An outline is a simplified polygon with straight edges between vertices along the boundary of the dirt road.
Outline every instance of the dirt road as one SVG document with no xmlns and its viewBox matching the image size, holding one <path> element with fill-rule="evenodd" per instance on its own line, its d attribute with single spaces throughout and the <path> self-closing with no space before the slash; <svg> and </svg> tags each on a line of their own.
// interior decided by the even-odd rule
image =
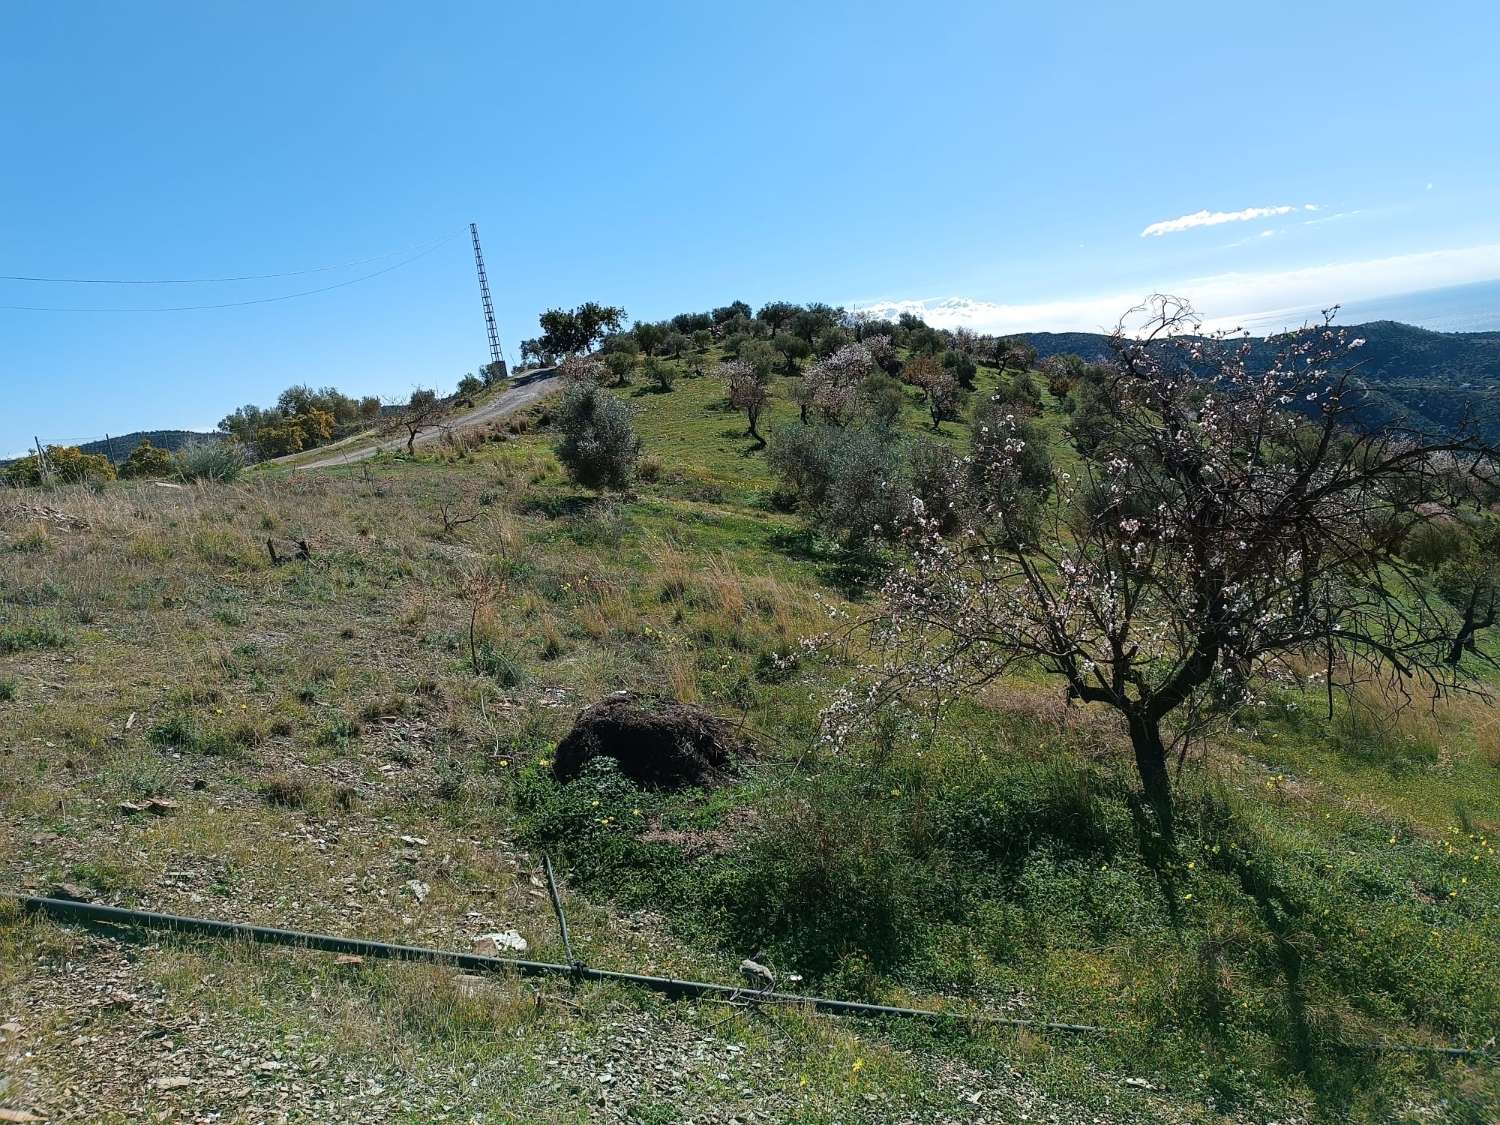
<svg viewBox="0 0 1500 1125">
<path fill-rule="evenodd" d="M 558 385 L 556 368 L 547 368 L 531 372 L 516 379 L 511 386 L 473 409 L 454 417 L 444 427 L 423 432 L 415 439 L 418 447 L 439 441 L 445 430 L 459 432 L 487 425 L 533 403 Z M 406 446 L 406 436 L 394 435 L 377 441 L 296 466 L 298 470 L 323 469 L 358 463 L 383 450 L 399 450 Z"/>
</svg>

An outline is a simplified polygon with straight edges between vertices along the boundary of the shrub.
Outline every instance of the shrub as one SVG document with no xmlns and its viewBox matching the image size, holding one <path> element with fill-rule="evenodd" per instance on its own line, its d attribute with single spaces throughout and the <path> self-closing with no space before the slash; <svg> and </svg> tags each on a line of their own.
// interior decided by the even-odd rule
<svg viewBox="0 0 1500 1125">
<path fill-rule="evenodd" d="M 10 702 L 16 699 L 18 690 L 16 681 L 8 679 L 0 680 L 0 702 Z"/>
<path fill-rule="evenodd" d="M 958 385 L 967 390 L 973 390 L 977 367 L 975 360 L 966 353 L 955 350 L 948 350 L 942 354 L 942 365 L 951 375 Z"/>
<path fill-rule="evenodd" d="M 485 386 L 485 382 L 472 374 L 467 374 L 457 383 L 457 394 L 461 397 L 471 398 L 481 392 Z"/>
<path fill-rule="evenodd" d="M 143 439 L 130 454 L 119 470 L 119 475 L 122 479 L 165 478 L 173 475 L 176 463 L 170 451 L 153 446 L 149 439 Z"/>
<path fill-rule="evenodd" d="M 1038 415 L 1042 409 L 1042 396 L 1029 375 L 1023 371 L 1016 371 L 1007 378 L 1002 378 L 998 383 L 990 398 L 990 404 L 1006 407 L 1006 412 L 1022 415 Z"/>
<path fill-rule="evenodd" d="M 47 447 L 44 461 L 35 453 L 17 460 L 4 469 L 4 477 L 9 483 L 20 486 L 39 486 L 49 477 L 61 483 L 100 483 L 115 479 L 116 473 L 112 464 L 102 455 L 85 453 L 77 447 L 52 445 Z"/>
<path fill-rule="evenodd" d="M 899 381 L 880 371 L 869 374 L 860 385 L 858 393 L 858 410 L 869 420 L 880 426 L 891 426 L 895 424 L 906 401 L 905 394 Z"/>
<path fill-rule="evenodd" d="M 177 454 L 176 474 L 184 481 L 202 480 L 223 483 L 235 481 L 243 470 L 245 463 L 243 451 L 238 444 L 227 441 L 201 443 L 186 447 Z"/>
<path fill-rule="evenodd" d="M 477 674 L 487 676 L 495 680 L 502 688 L 513 688 L 518 686 L 525 680 L 525 672 L 520 663 L 511 655 L 488 642 L 484 642 L 476 648 L 474 656 L 474 670 Z"/>
<path fill-rule="evenodd" d="M 1463 546 L 1464 538 L 1464 529 L 1452 521 L 1434 521 L 1421 523 L 1409 533 L 1403 546 L 1402 555 L 1409 561 L 1429 570 L 1435 570 L 1459 555 Z"/>
<path fill-rule="evenodd" d="M 909 492 L 902 478 L 899 447 L 880 430 L 819 425 L 778 428 L 770 453 L 771 466 L 780 479 L 784 497 L 796 504 L 810 523 L 839 536 L 847 548 L 856 549 L 874 538 L 892 534 L 909 509 Z"/>
<path fill-rule="evenodd" d="M 0 656 L 30 649 L 61 648 L 68 646 L 69 639 L 65 633 L 50 625 L 23 625 L 0 628 Z"/>
<path fill-rule="evenodd" d="M 647 454 L 640 458 L 637 465 L 637 475 L 643 482 L 652 483 L 658 481 L 664 472 L 664 463 L 660 457 L 653 454 Z"/>
<path fill-rule="evenodd" d="M 671 390 L 675 381 L 677 372 L 675 367 L 664 360 L 654 357 L 646 358 L 644 365 L 646 377 L 656 385 L 660 391 L 666 392 Z"/>
<path fill-rule="evenodd" d="M 251 724 L 246 723 L 227 728 L 204 727 L 198 723 L 184 710 L 175 710 L 147 729 L 147 738 L 152 744 L 163 748 L 223 758 L 241 758 L 262 739 L 260 731 Z"/>
<path fill-rule="evenodd" d="M 911 491 L 914 497 L 922 502 L 925 515 L 937 521 L 939 533 L 949 536 L 958 529 L 964 490 L 964 469 L 959 457 L 947 446 L 937 442 L 923 441 L 916 444 L 911 450 Z"/>
<path fill-rule="evenodd" d="M 643 446 L 634 429 L 628 406 L 612 395 L 587 382 L 573 382 L 565 392 L 558 421 L 562 437 L 556 448 L 557 455 L 569 477 L 577 483 L 598 490 L 609 488 L 623 489 L 629 484 Z"/>
<path fill-rule="evenodd" d="M 1052 464 L 1045 433 L 1040 426 L 1022 414 L 1016 414 L 1012 402 L 993 397 L 976 411 L 971 430 L 970 482 L 977 502 L 991 514 L 998 510 L 1011 510 L 1024 495 L 1037 496 L 1047 490 L 1052 478 Z"/>
</svg>

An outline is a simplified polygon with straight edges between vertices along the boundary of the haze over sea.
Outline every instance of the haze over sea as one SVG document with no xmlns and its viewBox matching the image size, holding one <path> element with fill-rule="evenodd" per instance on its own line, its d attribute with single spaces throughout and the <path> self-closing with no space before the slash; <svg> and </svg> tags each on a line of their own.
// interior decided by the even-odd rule
<svg viewBox="0 0 1500 1125">
<path fill-rule="evenodd" d="M 1349 302 L 1341 308 L 1336 322 L 1350 325 L 1382 320 L 1397 321 L 1436 331 L 1451 332 L 1500 331 L 1500 279 Z M 1256 336 L 1291 328 L 1320 316 L 1318 307 L 1273 310 L 1244 318 L 1237 322 Z"/>
</svg>

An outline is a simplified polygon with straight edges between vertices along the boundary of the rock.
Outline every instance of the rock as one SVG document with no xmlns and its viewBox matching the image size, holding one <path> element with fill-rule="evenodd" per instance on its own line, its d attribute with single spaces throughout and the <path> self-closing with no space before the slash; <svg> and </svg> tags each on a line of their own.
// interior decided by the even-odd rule
<svg viewBox="0 0 1500 1125">
<path fill-rule="evenodd" d="M 423 903 L 430 892 L 430 886 L 421 880 L 413 879 L 406 882 L 405 887 L 419 903 Z"/>
<path fill-rule="evenodd" d="M 364 957 L 352 954 L 337 954 L 334 960 L 335 966 L 348 967 L 356 967 L 364 964 Z"/>
<path fill-rule="evenodd" d="M 193 1084 L 193 1079 L 186 1076 L 168 1076 L 151 1079 L 151 1086 L 156 1089 L 165 1091 L 183 1088 Z"/>
<path fill-rule="evenodd" d="M 152 797 L 146 801 L 144 809 L 154 815 L 161 816 L 169 815 L 177 811 L 180 807 L 179 803 L 173 800 L 162 798 Z"/>
<path fill-rule="evenodd" d="M 489 987 L 489 982 L 484 977 L 474 974 L 459 974 L 454 978 L 456 989 L 461 996 L 472 998 L 483 994 Z"/>
<path fill-rule="evenodd" d="M 118 809 L 121 814 L 128 816 L 137 814 L 146 810 L 146 805 L 132 802 L 121 802 Z"/>
<path fill-rule="evenodd" d="M 582 710 L 569 734 L 557 745 L 553 763 L 554 775 L 563 782 L 576 778 L 588 761 L 601 756 L 613 758 L 626 776 L 644 787 L 670 789 L 721 784 L 733 776 L 736 759 L 749 755 L 749 748 L 730 723 L 706 709 L 640 693 L 620 692 Z"/>
<path fill-rule="evenodd" d="M 502 952 L 525 952 L 529 947 L 527 941 L 514 930 L 476 935 L 471 941 L 473 953 L 484 956 L 494 956 Z"/>
<path fill-rule="evenodd" d="M 0 1108 L 0 1122 L 13 1123 L 25 1123 L 40 1122 L 46 1119 L 27 1111 L 18 1109 Z"/>
<path fill-rule="evenodd" d="M 88 902 L 93 900 L 93 893 L 87 888 L 77 884 L 68 882 L 62 882 L 53 886 L 49 897 L 56 899 L 80 902 Z"/>
</svg>

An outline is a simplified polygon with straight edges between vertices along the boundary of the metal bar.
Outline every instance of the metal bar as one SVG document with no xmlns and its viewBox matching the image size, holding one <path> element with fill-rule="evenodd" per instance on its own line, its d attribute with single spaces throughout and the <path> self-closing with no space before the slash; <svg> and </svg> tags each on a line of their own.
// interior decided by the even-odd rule
<svg viewBox="0 0 1500 1125">
<path fill-rule="evenodd" d="M 477 972 L 508 972 L 523 976 L 562 975 L 590 981 L 640 986 L 674 998 L 747 999 L 743 987 L 517 959 L 495 957 L 190 917 L 42 897 L 13 896 L 24 910 L 59 920 L 116 924 L 358 956 L 444 964 Z M 1119 1029 L 1077 1024 L 1044 1022 L 977 1014 L 897 1007 L 793 994 L 769 992 L 753 994 L 753 1002 L 805 1007 L 815 1011 L 846 1015 L 889 1016 L 982 1025 L 1020 1027 L 1071 1033 L 1108 1033 Z"/>
<path fill-rule="evenodd" d="M 570 964 L 581 967 L 581 963 L 573 953 L 568 928 L 553 869 L 548 856 L 544 853 L 542 859 L 552 904 L 560 929 L 564 950 Z"/>
<path fill-rule="evenodd" d="M 886 1016 L 979 1025 L 1023 1028 L 1078 1034 L 1110 1034 L 1122 1032 L 1121 1028 L 890 1006 L 787 993 L 749 992 L 734 986 L 597 969 L 578 964 L 567 965 L 444 951 L 435 949 L 121 908 L 45 897 L 8 894 L 24 910 L 59 920 L 109 923 L 368 957 L 445 964 L 478 972 L 511 972 L 521 976 L 567 975 L 579 979 L 644 987 L 674 998 L 722 999 L 744 1003 L 796 1006 L 839 1015 Z M 1380 1043 L 1342 1044 L 1354 1049 L 1384 1052 L 1427 1054 L 1456 1058 L 1487 1058 L 1491 1052 L 1478 1048 Z"/>
</svg>

